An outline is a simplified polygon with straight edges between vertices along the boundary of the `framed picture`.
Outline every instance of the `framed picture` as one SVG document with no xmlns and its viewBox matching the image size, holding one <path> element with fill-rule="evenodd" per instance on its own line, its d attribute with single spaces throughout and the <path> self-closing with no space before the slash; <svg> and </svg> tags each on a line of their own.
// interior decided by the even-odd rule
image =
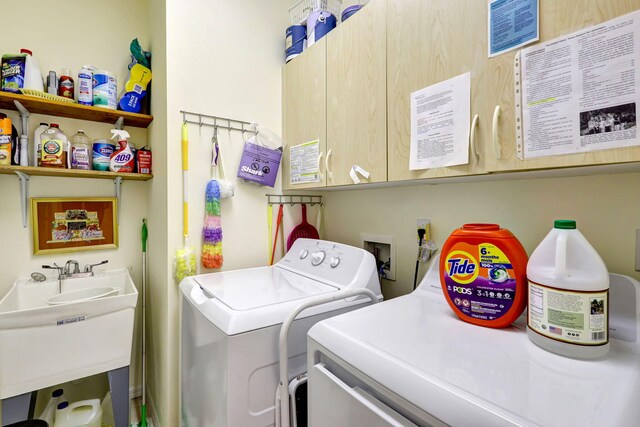
<svg viewBox="0 0 640 427">
<path fill-rule="evenodd" d="M 32 209 L 34 254 L 45 254 L 94 250 L 112 249 L 118 247 L 117 211 L 117 198 L 32 198 Z"/>
</svg>

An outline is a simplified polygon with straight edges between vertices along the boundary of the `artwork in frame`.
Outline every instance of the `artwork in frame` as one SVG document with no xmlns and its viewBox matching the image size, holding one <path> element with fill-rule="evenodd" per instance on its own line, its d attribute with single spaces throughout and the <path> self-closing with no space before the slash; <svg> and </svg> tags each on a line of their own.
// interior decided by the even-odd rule
<svg viewBox="0 0 640 427">
<path fill-rule="evenodd" d="M 118 248 L 117 203 L 117 198 L 32 198 L 32 212 L 34 255 L 94 250 L 113 249 Z"/>
</svg>

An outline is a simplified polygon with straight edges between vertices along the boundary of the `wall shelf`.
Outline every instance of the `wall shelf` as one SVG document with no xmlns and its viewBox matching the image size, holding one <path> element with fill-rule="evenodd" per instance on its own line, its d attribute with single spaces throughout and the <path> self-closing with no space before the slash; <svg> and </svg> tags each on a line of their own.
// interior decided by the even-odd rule
<svg viewBox="0 0 640 427">
<path fill-rule="evenodd" d="M 85 170 L 49 168 L 45 167 L 35 167 L 13 166 L 0 165 L 0 174 L 9 174 L 14 175 L 17 171 L 32 176 L 68 177 L 73 178 L 114 179 L 120 177 L 124 180 L 146 181 L 152 179 L 153 174 L 123 173 L 118 173 L 107 171 Z"/>
<path fill-rule="evenodd" d="M 139 114 L 122 111 L 82 105 L 74 103 L 69 103 L 54 101 L 42 98 L 17 94 L 6 92 L 0 92 L 0 109 L 18 110 L 14 101 L 20 102 L 29 112 L 34 113 L 98 122 L 113 124 L 120 118 L 123 118 L 125 126 L 147 128 L 153 120 L 153 116 L 144 114 Z"/>
</svg>

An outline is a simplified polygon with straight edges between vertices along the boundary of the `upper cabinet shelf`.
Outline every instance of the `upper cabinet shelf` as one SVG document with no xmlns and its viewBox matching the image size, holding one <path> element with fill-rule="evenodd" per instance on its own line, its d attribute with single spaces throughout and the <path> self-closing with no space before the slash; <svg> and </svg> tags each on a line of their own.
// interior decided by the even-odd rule
<svg viewBox="0 0 640 427">
<path fill-rule="evenodd" d="M 17 110 L 14 101 L 19 101 L 29 112 L 76 119 L 98 122 L 113 124 L 122 116 L 124 119 L 124 126 L 147 128 L 153 120 L 153 116 L 144 114 L 131 113 L 122 111 L 82 105 L 74 103 L 66 103 L 35 97 L 5 92 L 0 92 L 0 109 L 4 109 Z"/>
</svg>

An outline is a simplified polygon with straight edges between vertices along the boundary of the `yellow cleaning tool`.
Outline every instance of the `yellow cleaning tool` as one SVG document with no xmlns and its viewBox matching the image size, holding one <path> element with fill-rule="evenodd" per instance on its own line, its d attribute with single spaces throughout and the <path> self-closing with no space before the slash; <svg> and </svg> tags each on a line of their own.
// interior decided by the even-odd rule
<svg viewBox="0 0 640 427">
<path fill-rule="evenodd" d="M 196 253 L 194 248 L 188 245 L 188 134 L 187 123 L 183 121 L 182 130 L 182 139 L 181 143 L 182 157 L 183 181 L 183 248 L 176 250 L 174 261 L 174 267 L 176 280 L 179 284 L 184 277 L 196 275 Z"/>
</svg>

